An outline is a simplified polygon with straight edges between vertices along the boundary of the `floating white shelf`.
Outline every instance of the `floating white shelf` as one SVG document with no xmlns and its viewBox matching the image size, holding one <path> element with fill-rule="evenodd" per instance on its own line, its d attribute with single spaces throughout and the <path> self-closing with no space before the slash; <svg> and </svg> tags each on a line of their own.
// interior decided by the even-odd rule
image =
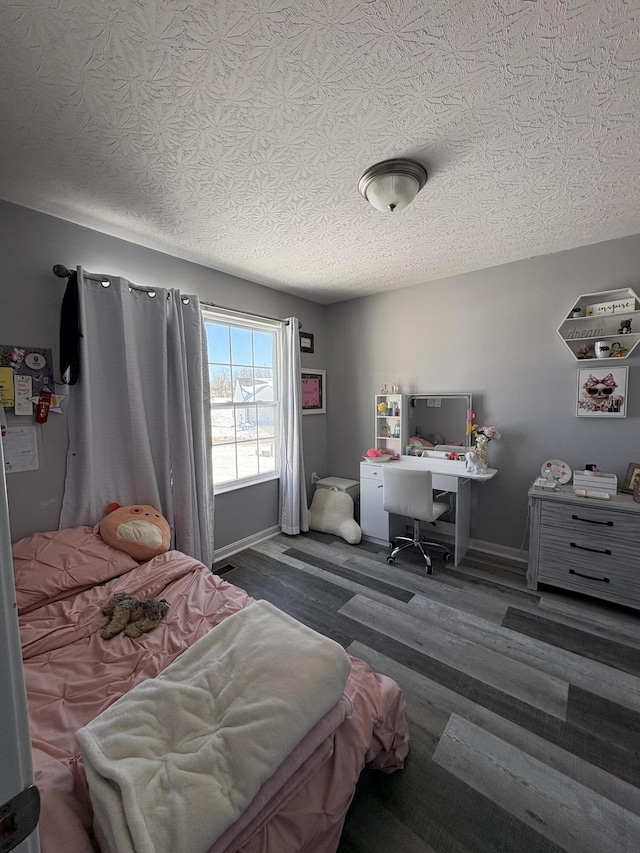
<svg viewBox="0 0 640 853">
<path fill-rule="evenodd" d="M 576 360 L 618 361 L 629 357 L 640 341 L 640 300 L 632 288 L 621 289 L 583 294 L 570 307 L 566 317 L 556 331 Z M 595 357 L 594 342 L 606 339 L 611 344 L 617 343 L 627 351 L 618 356 L 614 354 L 604 359 Z M 576 309 L 578 314 L 574 316 Z"/>
</svg>

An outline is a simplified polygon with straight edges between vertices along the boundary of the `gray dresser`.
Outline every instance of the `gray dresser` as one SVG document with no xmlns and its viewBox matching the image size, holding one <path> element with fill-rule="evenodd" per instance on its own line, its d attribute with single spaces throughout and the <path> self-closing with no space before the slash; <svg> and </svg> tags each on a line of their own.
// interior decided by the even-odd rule
<svg viewBox="0 0 640 853">
<path fill-rule="evenodd" d="M 575 591 L 640 609 L 640 503 L 634 502 L 631 495 L 619 494 L 606 501 L 576 496 L 569 485 L 552 491 L 532 486 L 528 493 L 530 514 L 529 560 L 527 582 L 529 588 L 535 589 L 542 583 Z"/>
</svg>

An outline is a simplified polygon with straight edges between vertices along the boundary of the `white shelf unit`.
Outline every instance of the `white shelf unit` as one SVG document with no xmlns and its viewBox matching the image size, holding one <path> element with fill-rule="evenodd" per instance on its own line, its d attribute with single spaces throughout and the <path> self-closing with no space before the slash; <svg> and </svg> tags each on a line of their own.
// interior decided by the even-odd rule
<svg viewBox="0 0 640 853">
<path fill-rule="evenodd" d="M 388 393 L 375 395 L 375 438 L 374 447 L 378 450 L 388 453 L 402 455 L 403 443 L 406 439 L 404 426 L 405 420 L 403 408 L 403 396 L 399 394 Z M 382 403 L 385 407 L 384 413 L 378 408 Z"/>
<path fill-rule="evenodd" d="M 566 317 L 556 331 L 576 360 L 618 361 L 629 357 L 640 341 L 640 300 L 632 287 L 623 289 L 581 294 L 567 313 Z M 607 358 L 595 358 L 594 342 L 604 340 L 611 344 L 618 343 L 627 349 L 626 354 L 618 356 L 611 355 Z M 618 303 L 622 305 L 629 302 L 629 307 L 618 307 L 612 312 L 587 315 L 588 306 L 601 304 Z M 630 321 L 631 332 L 624 332 L 623 321 Z M 582 315 L 574 317 L 572 313 L 574 309 L 579 309 Z"/>
</svg>

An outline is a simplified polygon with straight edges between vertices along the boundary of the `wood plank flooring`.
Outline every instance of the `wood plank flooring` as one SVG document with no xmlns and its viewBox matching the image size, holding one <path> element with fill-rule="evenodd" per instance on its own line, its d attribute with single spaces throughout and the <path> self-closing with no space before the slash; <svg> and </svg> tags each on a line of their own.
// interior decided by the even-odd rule
<svg viewBox="0 0 640 853">
<path fill-rule="evenodd" d="M 455 569 L 433 557 L 434 574 L 427 576 L 417 554 L 402 552 L 392 567 L 385 562 L 386 550 L 370 543 L 351 546 L 335 536 L 314 532 L 294 537 L 280 535 L 223 561 L 220 574 L 255 597 L 268 600 L 304 623 L 341 643 L 350 653 L 397 680 L 406 695 L 411 742 L 406 768 L 396 774 L 365 772 L 346 821 L 338 853 L 640 853 L 640 615 L 631 610 L 548 588 L 535 592 L 527 589 L 522 566 L 472 553 Z"/>
</svg>

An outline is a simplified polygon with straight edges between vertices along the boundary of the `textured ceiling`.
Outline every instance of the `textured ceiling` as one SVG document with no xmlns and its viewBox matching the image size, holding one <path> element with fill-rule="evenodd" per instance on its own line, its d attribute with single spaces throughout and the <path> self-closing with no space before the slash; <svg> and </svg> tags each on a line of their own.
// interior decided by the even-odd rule
<svg viewBox="0 0 640 853">
<path fill-rule="evenodd" d="M 187 259 L 323 303 L 399 288 L 454 274 L 640 232 L 640 1 L 598 0 L 228 0 L 4 0 L 0 6 L 0 197 Z M 358 177 L 373 162 L 408 155 L 425 164 L 430 177 L 409 209 L 394 215 L 374 211 L 357 192 Z"/>
</svg>

